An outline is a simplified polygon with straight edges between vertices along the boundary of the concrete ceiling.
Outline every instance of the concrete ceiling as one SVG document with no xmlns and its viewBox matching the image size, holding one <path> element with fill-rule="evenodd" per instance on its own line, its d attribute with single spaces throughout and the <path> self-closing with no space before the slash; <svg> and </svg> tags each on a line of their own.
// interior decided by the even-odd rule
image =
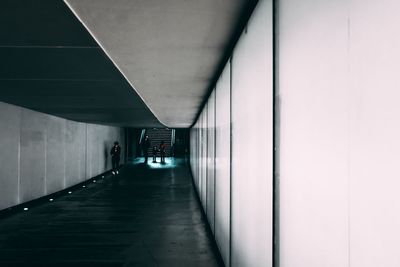
<svg viewBox="0 0 400 267">
<path fill-rule="evenodd" d="M 1 0 L 0 8 L 0 101 L 9 103 L 46 113 L 78 121 L 130 127 L 187 127 L 192 124 L 225 62 L 245 20 L 257 1 L 253 0 L 68 0 Z"/>
<path fill-rule="evenodd" d="M 122 75 L 112 62 L 62 0 L 1 0 L 0 8 L 0 101 L 9 103 L 54 115 L 78 121 L 114 125 L 138 127 L 163 127 L 156 118 Z"/>
<path fill-rule="evenodd" d="M 253 6 L 255 1 L 241 0 L 92 0 L 64 0 L 78 17 L 134 88 L 160 122 L 169 127 L 187 127 L 191 125 L 196 117 L 212 85 L 224 59 L 227 50 L 232 44 L 240 22 Z"/>
</svg>

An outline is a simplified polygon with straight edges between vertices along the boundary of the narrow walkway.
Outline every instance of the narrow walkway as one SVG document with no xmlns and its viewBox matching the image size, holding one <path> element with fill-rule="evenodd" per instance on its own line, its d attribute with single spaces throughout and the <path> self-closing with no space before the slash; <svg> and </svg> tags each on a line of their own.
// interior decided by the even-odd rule
<svg viewBox="0 0 400 267">
<path fill-rule="evenodd" d="M 45 203 L 24 211 L 0 219 L 0 266 L 113 266 L 200 266 L 204 267 L 223 266 L 219 260 L 218 254 L 211 236 L 207 231 L 206 222 L 201 213 L 200 207 L 191 183 L 189 170 L 184 160 L 173 160 L 164 165 L 151 163 L 147 166 L 140 164 L 126 165 L 117 177 L 108 176 L 104 178 L 63 196 L 55 198 L 53 202 Z"/>
</svg>

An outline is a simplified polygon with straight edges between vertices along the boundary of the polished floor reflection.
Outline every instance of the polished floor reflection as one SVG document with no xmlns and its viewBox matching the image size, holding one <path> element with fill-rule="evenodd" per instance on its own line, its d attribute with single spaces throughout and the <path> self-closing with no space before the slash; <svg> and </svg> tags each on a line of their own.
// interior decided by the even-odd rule
<svg viewBox="0 0 400 267">
<path fill-rule="evenodd" d="M 168 160 L 164 166 L 151 163 L 147 165 L 142 164 L 140 160 L 123 168 L 117 176 L 109 176 L 81 187 L 62 196 L 55 197 L 53 201 L 31 207 L 27 210 L 0 219 L 0 266 L 147 266 L 222 266 L 216 247 L 208 230 L 191 182 L 189 170 L 184 160 Z"/>
</svg>

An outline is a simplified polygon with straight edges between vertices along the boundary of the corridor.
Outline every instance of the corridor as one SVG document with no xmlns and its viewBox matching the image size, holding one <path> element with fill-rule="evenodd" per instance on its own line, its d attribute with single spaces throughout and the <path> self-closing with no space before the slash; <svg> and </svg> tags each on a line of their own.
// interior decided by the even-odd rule
<svg viewBox="0 0 400 267">
<path fill-rule="evenodd" d="M 54 198 L 51 202 L 40 204 L 23 211 L 23 207 L 17 212 L 0 219 L 0 266 L 162 266 L 223 266 L 218 251 L 210 234 L 193 187 L 187 162 L 182 159 L 169 159 L 165 165 L 158 163 L 151 163 L 147 166 L 139 161 L 125 165 L 118 176 L 105 175 L 105 177 L 82 184 L 69 192 Z"/>
</svg>

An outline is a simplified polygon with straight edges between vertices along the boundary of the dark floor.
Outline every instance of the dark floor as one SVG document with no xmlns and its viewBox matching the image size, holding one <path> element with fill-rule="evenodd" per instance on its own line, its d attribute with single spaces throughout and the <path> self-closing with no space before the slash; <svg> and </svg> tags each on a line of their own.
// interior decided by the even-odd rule
<svg viewBox="0 0 400 267">
<path fill-rule="evenodd" d="M 119 175 L 114 177 L 108 176 L 68 194 L 54 198 L 54 202 L 48 202 L 0 219 L 0 266 L 133 266 L 203 266 L 207 267 L 222 266 L 212 238 L 207 229 L 205 220 L 202 216 L 199 204 L 192 186 L 189 170 L 184 160 L 173 160 L 164 165 L 151 163 L 147 166 L 140 164 L 128 164 L 121 170 Z"/>
</svg>

